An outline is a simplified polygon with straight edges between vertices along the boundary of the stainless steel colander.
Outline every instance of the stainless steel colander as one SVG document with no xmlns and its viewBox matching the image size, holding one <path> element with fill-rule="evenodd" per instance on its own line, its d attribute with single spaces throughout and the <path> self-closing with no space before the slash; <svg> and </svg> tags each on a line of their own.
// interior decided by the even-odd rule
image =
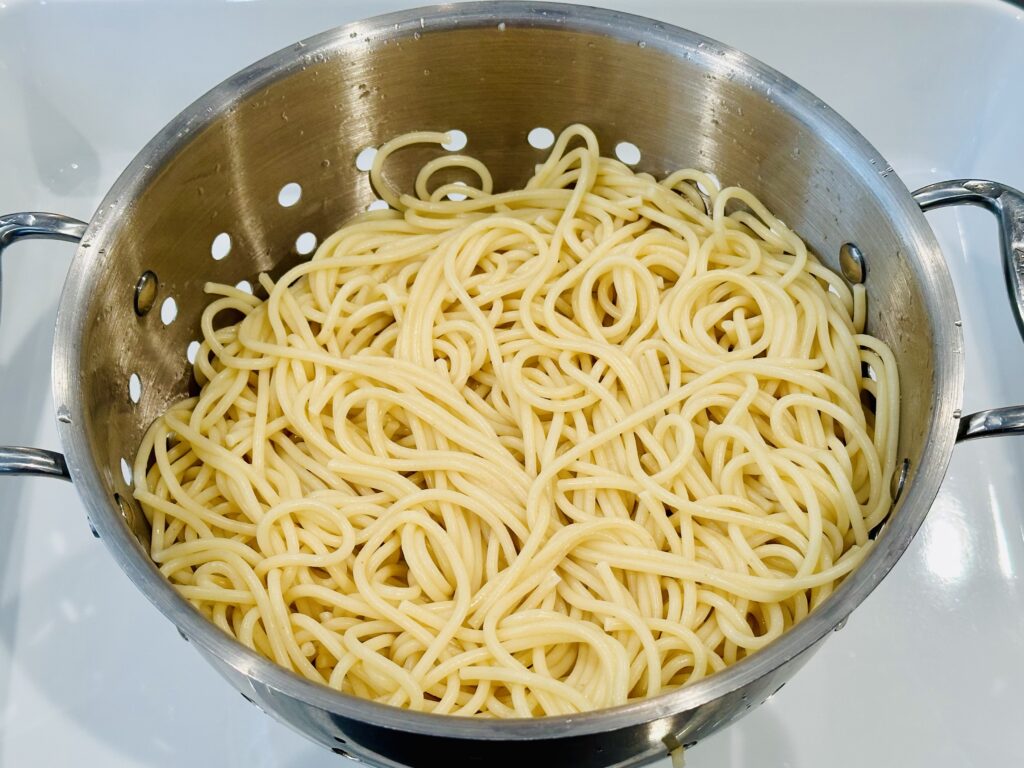
<svg viewBox="0 0 1024 768">
<path fill-rule="evenodd" d="M 231 684 L 267 712 L 329 748 L 381 766 L 423 765 L 439 754 L 458 765 L 636 765 L 710 735 L 774 693 L 884 577 L 917 531 L 938 489 L 956 439 L 1024 430 L 1024 409 L 1017 407 L 960 417 L 964 357 L 957 305 L 947 267 L 921 210 L 951 203 L 984 204 L 1001 217 L 1005 268 L 1019 323 L 1024 329 L 1024 196 L 995 182 L 962 180 L 932 186 L 911 195 L 886 162 L 855 130 L 813 95 L 755 59 L 696 34 L 637 17 L 582 7 L 499 2 L 434 7 L 394 14 L 332 30 L 272 55 L 230 78 L 186 109 L 148 144 L 120 177 L 88 224 L 47 213 L 0 216 L 0 249 L 21 236 L 81 240 L 64 287 L 53 355 L 54 400 L 65 455 L 28 448 L 0 448 L 0 473 L 54 475 L 75 481 L 96 531 L 127 575 Z M 405 131 L 460 129 L 468 136 L 467 150 L 490 166 L 498 189 L 521 184 L 544 154 L 526 140 L 535 127 L 557 131 L 575 121 L 594 128 L 606 151 L 625 140 L 640 149 L 639 168 L 658 174 L 687 165 L 713 170 L 721 179 L 747 187 L 805 238 L 827 264 L 868 287 L 870 331 L 893 347 L 903 385 L 900 470 L 894 479 L 895 511 L 866 561 L 819 610 L 770 646 L 709 679 L 653 699 L 585 715 L 498 722 L 413 713 L 350 697 L 300 678 L 250 651 L 206 621 L 161 577 L 147 555 L 145 522 L 119 469 L 154 418 L 190 389 L 187 345 L 198 336 L 205 281 L 252 281 L 261 270 L 278 273 L 301 257 L 295 242 L 305 232 L 323 239 L 374 199 L 366 174 L 356 168 L 357 153 Z M 389 164 L 390 183 L 405 189 L 432 149 L 397 154 Z"/>
</svg>

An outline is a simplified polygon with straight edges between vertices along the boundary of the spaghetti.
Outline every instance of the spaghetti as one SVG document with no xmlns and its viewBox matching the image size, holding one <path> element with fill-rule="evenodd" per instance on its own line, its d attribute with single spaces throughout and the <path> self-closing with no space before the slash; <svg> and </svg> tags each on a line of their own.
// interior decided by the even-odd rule
<svg viewBox="0 0 1024 768">
<path fill-rule="evenodd" d="M 864 287 L 849 288 L 750 193 L 689 169 L 658 180 L 601 155 L 594 133 L 579 124 L 566 129 L 524 188 L 494 194 L 488 169 L 470 156 L 445 155 L 422 168 L 412 196 L 389 189 L 381 175 L 387 156 L 409 144 L 445 142 L 445 133 L 415 133 L 389 141 L 376 154 L 370 180 L 391 209 L 364 213 L 323 242 L 312 259 L 275 280 L 260 276 L 266 300 L 212 283 L 195 370 L 200 393 L 173 406 L 149 428 L 135 461 L 136 495 L 152 525 L 151 554 L 163 574 L 209 619 L 243 643 L 299 674 L 350 694 L 412 709 L 467 716 L 526 717 L 593 710 L 659 694 L 722 669 L 774 640 L 818 606 L 870 550 L 869 532 L 888 515 L 897 436 L 899 394 L 895 363 L 886 345 L 865 333 Z M 438 171 L 455 168 L 476 175 L 475 185 L 431 184 Z M 232 309 L 243 319 L 218 328 L 217 316 Z"/>
</svg>

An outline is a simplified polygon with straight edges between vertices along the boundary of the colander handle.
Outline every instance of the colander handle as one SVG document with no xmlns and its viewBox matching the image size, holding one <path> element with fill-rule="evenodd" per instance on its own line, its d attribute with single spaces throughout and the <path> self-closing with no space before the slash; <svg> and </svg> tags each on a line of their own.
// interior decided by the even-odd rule
<svg viewBox="0 0 1024 768">
<path fill-rule="evenodd" d="M 945 206 L 966 204 L 981 206 L 995 214 L 999 218 L 1004 275 L 1018 330 L 1024 338 L 1024 193 L 1011 187 L 993 181 L 961 179 L 935 183 L 921 188 L 912 195 L 924 212 Z M 976 438 L 1012 434 L 1024 434 L 1024 404 L 981 411 L 960 417 L 957 440 L 962 441 Z"/>
<path fill-rule="evenodd" d="M 37 238 L 77 242 L 81 240 L 87 227 L 86 223 L 73 218 L 57 214 L 24 212 L 0 216 L 0 257 L 7 246 L 17 240 Z M 54 477 L 71 480 L 63 454 L 47 450 L 27 447 L 0 446 L 0 475 L 30 475 Z M 0 271 L 0 311 L 2 311 L 2 271 Z"/>
</svg>

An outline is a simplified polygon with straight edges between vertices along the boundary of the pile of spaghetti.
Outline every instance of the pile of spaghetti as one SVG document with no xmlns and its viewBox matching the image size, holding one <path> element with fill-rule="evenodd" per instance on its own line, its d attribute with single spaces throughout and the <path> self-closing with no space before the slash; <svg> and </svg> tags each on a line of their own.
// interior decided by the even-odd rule
<svg viewBox="0 0 1024 768">
<path fill-rule="evenodd" d="M 422 168 L 414 195 L 389 191 L 380 171 L 389 154 L 415 143 L 446 141 L 446 134 L 411 133 L 382 146 L 370 178 L 391 209 L 363 214 L 324 241 L 311 259 L 276 280 L 260 276 L 266 300 L 212 283 L 195 372 L 200 394 L 174 405 L 150 427 L 134 463 L 135 493 L 152 526 L 151 557 L 180 593 L 225 632 L 283 666 L 344 692 L 414 710 L 505 718 L 572 713 L 623 704 L 701 679 L 765 646 L 810 613 L 870 551 L 869 531 L 886 517 L 896 449 L 899 393 L 894 359 L 884 343 L 864 333 L 865 294 L 823 266 L 795 234 L 743 188 L 720 188 L 709 174 L 684 169 L 659 180 L 602 155 L 589 128 L 567 128 L 524 188 L 495 194 L 487 168 L 469 156 L 447 154 Z M 437 171 L 456 168 L 480 177 L 478 185 L 431 184 Z M 216 317 L 228 309 L 245 318 L 220 328 Z"/>
</svg>

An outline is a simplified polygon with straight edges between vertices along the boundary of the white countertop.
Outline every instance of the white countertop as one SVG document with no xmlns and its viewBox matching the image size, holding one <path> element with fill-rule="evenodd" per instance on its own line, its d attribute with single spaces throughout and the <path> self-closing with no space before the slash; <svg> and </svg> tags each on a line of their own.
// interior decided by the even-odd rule
<svg viewBox="0 0 1024 768">
<path fill-rule="evenodd" d="M 769 703 L 686 754 L 690 768 L 1000 767 L 1024 764 L 1019 732 L 1024 721 L 1024 495 L 1024 438 L 1006 438 L 958 446 L 943 488 L 920 533 L 892 573 L 796 678 Z M 340 768 L 348 762 L 302 739 L 249 705 L 215 674 L 135 589 L 89 532 L 82 504 L 68 483 L 21 478 L 0 480 L 0 768 L 31 766 Z M 86 219 L 121 169 L 154 132 L 208 87 L 261 56 L 325 28 L 413 3 L 392 2 L 0 2 L 0 211 L 53 210 Z M 879 2 L 681 2 L 648 0 L 607 4 L 694 29 L 745 50 L 794 78 L 833 106 L 872 141 L 911 188 L 946 177 L 986 176 L 1024 189 L 1024 11 L 1000 0 Z M 49 357 L 55 311 L 72 247 L 34 241 L 11 249 L 4 258 L 3 317 L 0 326 L 0 442 L 58 447 L 49 392 Z M 995 222 L 975 208 L 929 214 L 956 281 L 967 337 L 966 411 L 1024 401 L 1024 348 L 1012 322 L 998 260 Z"/>
</svg>

